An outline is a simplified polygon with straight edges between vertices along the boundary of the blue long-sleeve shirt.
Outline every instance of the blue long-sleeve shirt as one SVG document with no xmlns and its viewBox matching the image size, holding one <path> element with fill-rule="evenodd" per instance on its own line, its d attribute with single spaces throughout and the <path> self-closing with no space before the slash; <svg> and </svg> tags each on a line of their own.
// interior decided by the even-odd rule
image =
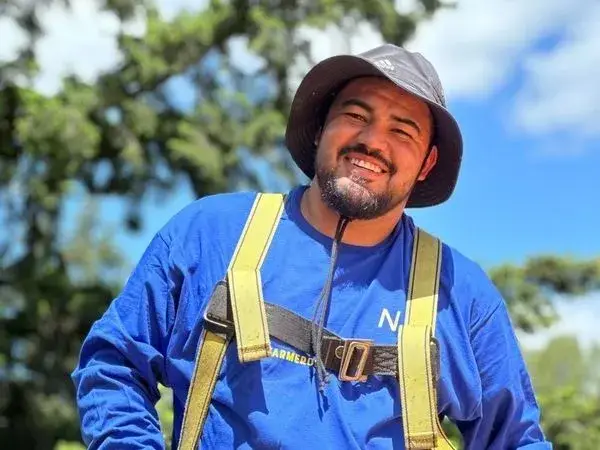
<svg viewBox="0 0 600 450">
<path fill-rule="evenodd" d="M 215 284 L 223 278 L 255 196 L 252 192 L 209 196 L 194 202 L 170 220 L 154 237 L 121 292 L 101 318 L 95 322 L 83 344 L 79 362 L 73 374 L 84 442 L 92 449 L 153 449 L 165 448 L 154 406 L 159 397 L 157 382 L 172 388 L 174 400 L 174 445 L 179 441 L 180 428 L 199 338 L 203 325 L 202 314 Z M 291 448 L 404 449 L 397 382 L 391 376 L 371 377 L 365 384 L 342 383 L 333 375 L 325 390 L 325 401 L 318 394 L 312 358 L 273 339 L 273 356 L 251 364 L 239 364 L 234 344 L 227 351 L 202 434 L 202 448 Z M 467 449 L 551 449 L 539 426 L 539 413 L 529 376 L 502 297 L 481 268 L 457 251 L 444 244 L 436 334 L 440 347 L 439 413 L 458 424 Z M 407 214 L 383 243 L 370 247 L 341 244 L 326 327 L 342 337 L 372 338 L 379 344 L 395 345 L 397 326 L 402 323 L 415 225 Z M 304 219 L 299 209 L 303 186 L 292 190 L 262 269 L 264 297 L 310 319 L 327 275 L 332 240 L 318 232 Z"/>
</svg>

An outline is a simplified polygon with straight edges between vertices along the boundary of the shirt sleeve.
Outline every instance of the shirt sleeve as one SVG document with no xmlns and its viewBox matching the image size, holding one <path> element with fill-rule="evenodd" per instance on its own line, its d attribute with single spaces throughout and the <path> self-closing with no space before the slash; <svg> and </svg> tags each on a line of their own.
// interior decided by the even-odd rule
<svg viewBox="0 0 600 450">
<path fill-rule="evenodd" d="M 481 381 L 482 395 L 479 407 L 472 421 L 457 424 L 462 434 L 467 448 L 507 450 L 512 449 L 543 450 L 552 449 L 551 443 L 546 440 L 540 424 L 540 411 L 529 374 L 505 303 L 489 280 L 487 291 L 495 301 L 489 311 L 476 319 L 471 328 L 471 342 Z"/>
<path fill-rule="evenodd" d="M 161 236 L 156 234 L 128 279 L 123 290 L 111 303 L 101 318 L 93 324 L 82 345 L 79 361 L 71 376 L 75 387 L 82 437 L 88 449 L 164 449 L 165 445 L 161 431 L 155 405 L 159 398 L 158 383 L 168 385 L 165 373 L 165 351 L 174 312 L 173 299 L 181 283 L 178 279 L 181 274 L 170 259 L 169 248 Z"/>
</svg>

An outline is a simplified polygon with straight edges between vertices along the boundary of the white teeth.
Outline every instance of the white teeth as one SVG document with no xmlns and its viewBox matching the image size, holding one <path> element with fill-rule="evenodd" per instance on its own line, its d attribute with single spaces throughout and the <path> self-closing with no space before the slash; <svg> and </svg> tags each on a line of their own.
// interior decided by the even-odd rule
<svg viewBox="0 0 600 450">
<path fill-rule="evenodd" d="M 356 158 L 351 158 L 350 162 L 355 165 L 372 171 L 377 173 L 381 173 L 382 169 L 376 165 L 366 161 Z"/>
</svg>

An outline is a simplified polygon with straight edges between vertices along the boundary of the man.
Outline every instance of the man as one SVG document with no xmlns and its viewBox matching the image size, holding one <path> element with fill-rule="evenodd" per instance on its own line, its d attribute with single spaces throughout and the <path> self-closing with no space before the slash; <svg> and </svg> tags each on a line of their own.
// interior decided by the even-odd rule
<svg viewBox="0 0 600 450">
<path fill-rule="evenodd" d="M 311 321 L 313 352 L 306 353 L 273 338 L 271 357 L 248 363 L 239 362 L 235 342 L 228 346 L 217 378 L 205 422 L 199 433 L 202 448 L 405 448 L 397 379 L 374 375 L 362 382 L 341 381 L 324 363 L 322 327 L 344 338 L 370 339 L 379 344 L 396 345 L 400 318 L 404 316 L 412 249 L 417 228 L 404 208 L 437 205 L 450 197 L 457 179 L 462 152 L 462 139 L 457 123 L 446 109 L 442 88 L 434 68 L 421 56 L 389 44 L 357 56 L 346 55 L 327 59 L 312 69 L 302 82 L 294 98 L 286 134 L 286 143 L 296 163 L 313 182 L 292 189 L 261 269 L 263 298 Z M 90 448 L 117 449 L 162 448 L 163 444 L 154 405 L 158 398 L 157 382 L 172 387 L 174 395 L 174 443 L 178 443 L 200 338 L 207 324 L 204 314 L 216 284 L 224 278 L 256 196 L 252 193 L 229 193 L 202 198 L 178 213 L 153 239 L 124 288 L 90 332 L 83 345 L 80 362 L 73 374 L 84 439 Z M 539 424 L 539 410 L 503 299 L 481 268 L 454 249 L 443 244 L 435 337 L 439 345 L 440 362 L 437 389 L 437 413 L 452 420 L 461 431 L 466 449 L 549 449 Z"/>
</svg>

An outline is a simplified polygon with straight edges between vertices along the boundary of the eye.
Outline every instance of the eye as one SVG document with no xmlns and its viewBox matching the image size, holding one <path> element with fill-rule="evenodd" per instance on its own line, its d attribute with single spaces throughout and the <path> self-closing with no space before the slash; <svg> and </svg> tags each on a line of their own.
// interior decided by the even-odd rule
<svg viewBox="0 0 600 450">
<path fill-rule="evenodd" d="M 362 121 L 366 121 L 366 117 L 358 113 L 352 112 L 347 112 L 344 114 L 354 119 Z"/>
<path fill-rule="evenodd" d="M 393 133 L 397 134 L 413 139 L 412 135 L 404 130 L 403 129 L 395 128 L 391 130 Z"/>
</svg>

